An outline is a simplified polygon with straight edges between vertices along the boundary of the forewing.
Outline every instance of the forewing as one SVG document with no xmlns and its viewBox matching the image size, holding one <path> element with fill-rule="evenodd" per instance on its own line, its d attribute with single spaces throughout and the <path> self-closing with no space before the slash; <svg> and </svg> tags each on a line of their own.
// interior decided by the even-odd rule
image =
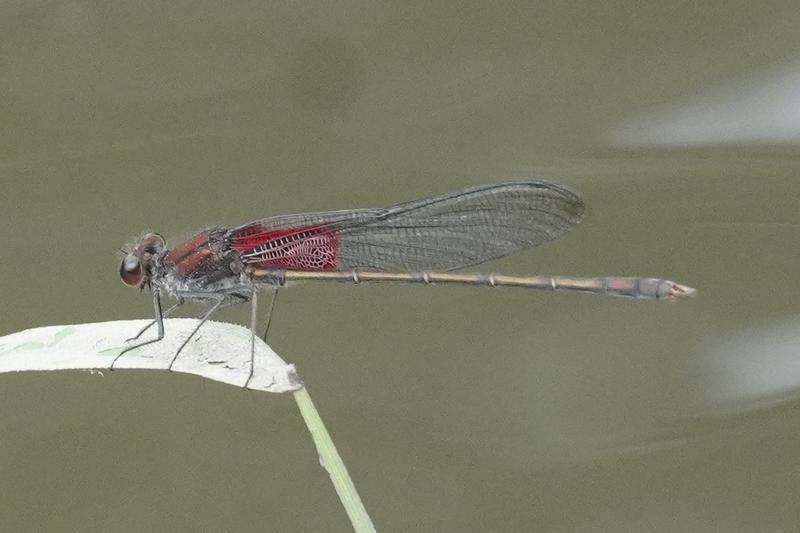
<svg viewBox="0 0 800 533">
<path fill-rule="evenodd" d="M 559 238 L 580 221 L 585 206 L 577 194 L 561 186 L 542 181 L 523 181 L 481 186 L 385 208 L 291 215 L 268 218 L 231 230 L 231 242 L 246 262 L 271 267 L 311 270 L 349 270 L 353 269 L 395 271 L 450 270 L 480 263 Z"/>
</svg>

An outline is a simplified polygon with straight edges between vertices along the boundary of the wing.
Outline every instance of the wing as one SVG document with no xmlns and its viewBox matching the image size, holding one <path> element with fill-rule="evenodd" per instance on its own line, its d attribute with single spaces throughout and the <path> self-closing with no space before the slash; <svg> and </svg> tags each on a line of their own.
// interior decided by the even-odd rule
<svg viewBox="0 0 800 533">
<path fill-rule="evenodd" d="M 362 269 L 389 271 L 452 270 L 484 262 L 559 238 L 581 221 L 585 205 L 577 194 L 561 186 L 543 181 L 520 181 L 481 186 L 379 209 L 361 209 L 279 216 L 258 220 L 230 230 L 227 238 L 246 263 L 269 267 L 303 270 L 343 270 Z"/>
</svg>

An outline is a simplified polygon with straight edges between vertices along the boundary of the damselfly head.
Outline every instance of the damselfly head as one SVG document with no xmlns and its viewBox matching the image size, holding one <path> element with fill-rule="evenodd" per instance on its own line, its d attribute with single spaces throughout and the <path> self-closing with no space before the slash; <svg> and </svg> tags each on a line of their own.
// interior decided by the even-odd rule
<svg viewBox="0 0 800 533">
<path fill-rule="evenodd" d="M 152 274 L 155 258 L 162 253 L 165 247 L 166 243 L 163 237 L 156 233 L 148 233 L 138 242 L 131 252 L 126 255 L 123 259 L 120 266 L 120 276 L 124 284 L 133 287 L 144 287 L 149 281 Z"/>
</svg>

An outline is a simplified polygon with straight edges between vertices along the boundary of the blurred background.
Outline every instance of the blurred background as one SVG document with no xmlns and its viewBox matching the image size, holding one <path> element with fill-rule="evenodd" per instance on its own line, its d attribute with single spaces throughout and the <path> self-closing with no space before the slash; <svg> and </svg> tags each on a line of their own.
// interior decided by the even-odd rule
<svg viewBox="0 0 800 533">
<path fill-rule="evenodd" d="M 670 304 L 576 295 L 459 287 L 304 285 L 280 293 L 268 341 L 304 378 L 379 531 L 796 531 L 800 518 L 795 499 L 800 487 L 800 326 L 797 277 L 800 179 L 800 9 L 796 2 L 468 2 L 173 2 L 11 1 L 0 4 L 1 335 L 36 326 L 150 317 L 150 296 L 124 287 L 117 276 L 122 247 L 150 229 L 175 243 L 208 225 L 241 223 L 276 213 L 381 206 L 482 183 L 525 177 L 542 177 L 578 189 L 589 204 L 586 222 L 564 239 L 481 268 L 519 274 L 634 275 L 665 277 L 699 288 L 699 297 Z M 247 392 L 192 376 L 145 372 L 0 375 L 0 529 L 7 531 L 348 531 L 350 527 L 291 397 Z M 246 324 L 247 308 L 227 310 L 220 318 Z"/>
</svg>

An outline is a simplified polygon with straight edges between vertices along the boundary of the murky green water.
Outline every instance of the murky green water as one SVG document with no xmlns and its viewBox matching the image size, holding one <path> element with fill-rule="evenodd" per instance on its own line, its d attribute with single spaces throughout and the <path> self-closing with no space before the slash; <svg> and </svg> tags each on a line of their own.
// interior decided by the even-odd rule
<svg viewBox="0 0 800 533">
<path fill-rule="evenodd" d="M 723 104 L 730 95 L 797 70 L 800 11 L 794 2 L 555 4 L 289 2 L 264 4 L 66 2 L 7 2 L 0 7 L 0 127 L 2 335 L 35 326 L 145 317 L 151 312 L 149 298 L 119 283 L 117 249 L 147 230 L 157 230 L 174 242 L 209 224 L 235 224 L 282 212 L 381 206 L 466 186 L 516 177 L 542 176 L 582 191 L 590 208 L 586 223 L 564 240 L 485 267 L 509 273 L 664 276 L 699 288 L 697 299 L 668 304 L 508 290 L 379 286 L 305 285 L 280 293 L 269 344 L 299 368 L 380 531 L 795 531 L 798 526 L 800 349 L 798 262 L 800 152 L 790 126 L 795 108 L 756 89 L 752 107 Z M 348 531 L 347 521 L 291 398 L 251 393 L 184 375 L 118 372 L 103 377 L 76 373 L 0 375 L 0 528 L 4 531 Z M 688 102 L 709 129 L 702 141 L 665 121 L 666 147 L 657 144 L 661 113 Z M 768 135 L 772 111 L 784 128 L 785 138 Z M 248 310 L 233 309 L 222 318 L 246 323 Z M 649 129 L 645 145 L 636 142 L 636 128 Z"/>
</svg>

